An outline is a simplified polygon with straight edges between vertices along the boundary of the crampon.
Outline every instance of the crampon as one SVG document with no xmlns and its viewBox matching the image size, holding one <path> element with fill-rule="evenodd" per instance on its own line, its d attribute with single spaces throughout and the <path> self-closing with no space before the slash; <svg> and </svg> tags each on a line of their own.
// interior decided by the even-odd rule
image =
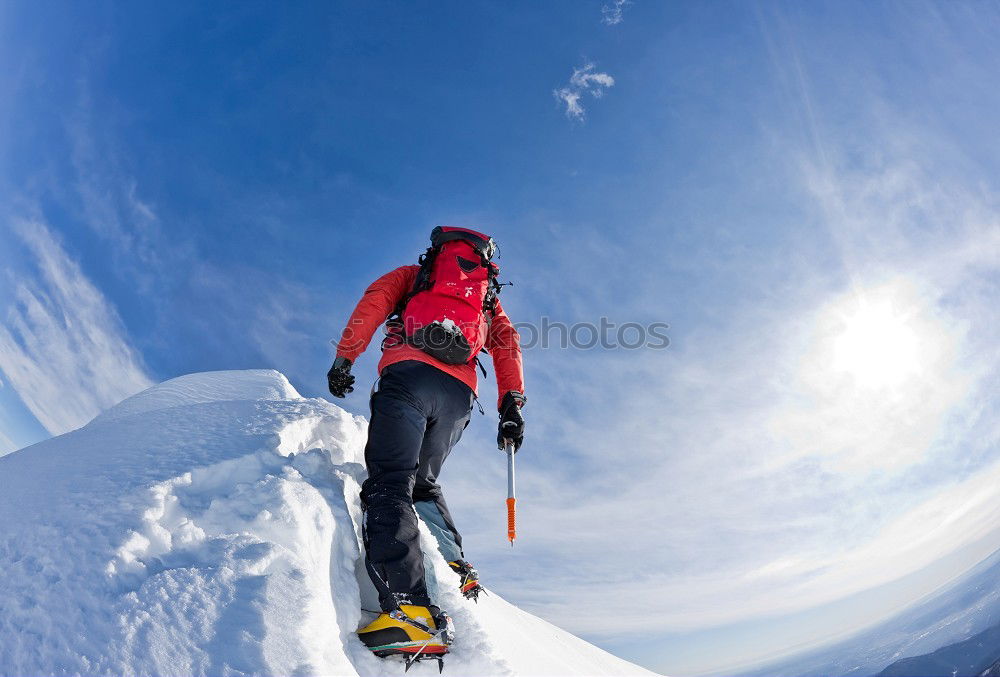
<svg viewBox="0 0 1000 677">
<path fill-rule="evenodd" d="M 406 672 L 416 661 L 437 660 L 439 672 L 443 671 L 443 658 L 454 639 L 454 626 L 449 616 L 436 607 L 401 605 L 399 609 L 380 614 L 374 621 L 358 632 L 360 638 L 377 657 L 401 656 L 404 660 Z"/>
<path fill-rule="evenodd" d="M 478 597 L 480 593 L 487 594 L 485 589 L 480 585 L 478 571 L 468 562 L 462 559 L 448 562 L 450 568 L 458 574 L 461 578 L 460 589 L 463 595 L 468 599 L 478 602 Z"/>
</svg>

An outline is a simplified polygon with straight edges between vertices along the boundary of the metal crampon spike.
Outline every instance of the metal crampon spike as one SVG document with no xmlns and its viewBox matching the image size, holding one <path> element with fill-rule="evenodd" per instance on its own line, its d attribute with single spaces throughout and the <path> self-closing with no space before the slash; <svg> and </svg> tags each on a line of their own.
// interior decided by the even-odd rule
<svg viewBox="0 0 1000 677">
<path fill-rule="evenodd" d="M 422 656 L 423 652 L 430 643 L 442 635 L 442 630 L 436 631 L 432 635 L 420 648 L 412 657 L 405 657 L 406 663 L 404 672 L 408 672 L 409 668 L 416 662 L 417 662 L 423 658 L 429 658 L 426 655 Z M 443 669 L 443 662 L 441 658 L 437 656 L 439 663 L 439 674 Z M 447 640 L 445 644 L 451 644 Z"/>
<path fill-rule="evenodd" d="M 413 664 L 417 663 L 423 660 L 437 660 L 440 675 L 443 671 L 444 665 L 444 658 L 441 656 L 421 655 L 416 655 L 413 657 L 404 657 L 405 663 L 404 672 L 407 672 Z"/>
</svg>

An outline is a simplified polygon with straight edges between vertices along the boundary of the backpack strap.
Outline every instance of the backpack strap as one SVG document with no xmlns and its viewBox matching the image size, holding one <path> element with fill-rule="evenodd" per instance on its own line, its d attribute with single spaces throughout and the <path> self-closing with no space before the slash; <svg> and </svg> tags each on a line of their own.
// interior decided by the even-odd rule
<svg viewBox="0 0 1000 677">
<path fill-rule="evenodd" d="M 487 270 L 488 287 L 483 300 L 483 312 L 486 318 L 487 323 L 491 323 L 496 314 L 496 310 L 498 295 L 501 290 L 503 285 L 498 280 L 498 268 L 483 256 L 482 263 Z"/>
<path fill-rule="evenodd" d="M 486 378 L 487 376 L 487 372 L 485 367 L 479 357 L 475 356 L 473 359 L 473 363 L 477 366 L 482 373 L 483 377 Z M 479 351 L 482 352 L 488 352 L 484 350 Z"/>
<path fill-rule="evenodd" d="M 430 247 L 420 256 L 418 261 L 420 268 L 417 273 L 413 286 L 409 292 L 400 300 L 387 318 L 389 321 L 399 320 L 402 316 L 409 301 L 418 293 L 430 288 L 431 284 L 430 277 L 433 266 L 439 250 L 434 247 Z"/>
<path fill-rule="evenodd" d="M 438 253 L 438 248 L 431 246 L 417 259 L 420 266 L 412 288 L 396 305 L 386 319 L 387 335 L 382 341 L 381 348 L 385 349 L 390 341 L 400 339 L 406 342 L 405 327 L 402 317 L 408 303 L 416 294 L 430 288 L 431 284 L 430 277 L 434 262 Z"/>
</svg>

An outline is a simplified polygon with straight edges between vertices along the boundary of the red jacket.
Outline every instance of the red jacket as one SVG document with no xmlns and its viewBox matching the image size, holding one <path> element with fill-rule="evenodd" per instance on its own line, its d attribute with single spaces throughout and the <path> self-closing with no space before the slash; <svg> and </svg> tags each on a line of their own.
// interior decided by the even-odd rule
<svg viewBox="0 0 1000 677">
<path fill-rule="evenodd" d="M 337 348 L 337 356 L 354 361 L 368 346 L 376 330 L 385 322 L 396 306 L 413 287 L 419 269 L 419 265 L 408 265 L 396 269 L 382 276 L 368 287 L 352 313 Z M 509 390 L 524 393 L 524 386 L 519 335 L 498 301 L 485 346 L 492 358 L 496 375 L 500 400 Z M 378 367 L 379 372 L 389 365 L 406 360 L 415 360 L 429 364 L 458 379 L 477 392 L 477 375 L 475 364 L 449 365 L 406 343 L 385 346 Z"/>
</svg>

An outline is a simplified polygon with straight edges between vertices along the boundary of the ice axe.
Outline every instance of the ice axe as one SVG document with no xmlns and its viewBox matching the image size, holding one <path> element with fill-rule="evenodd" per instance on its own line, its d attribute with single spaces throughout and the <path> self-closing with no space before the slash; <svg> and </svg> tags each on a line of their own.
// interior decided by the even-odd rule
<svg viewBox="0 0 1000 677">
<path fill-rule="evenodd" d="M 506 500 L 507 509 L 508 539 L 513 548 L 516 533 L 515 504 L 516 502 L 515 493 L 514 446 L 512 441 L 505 439 L 504 446 L 507 456 L 508 496 Z"/>
</svg>

